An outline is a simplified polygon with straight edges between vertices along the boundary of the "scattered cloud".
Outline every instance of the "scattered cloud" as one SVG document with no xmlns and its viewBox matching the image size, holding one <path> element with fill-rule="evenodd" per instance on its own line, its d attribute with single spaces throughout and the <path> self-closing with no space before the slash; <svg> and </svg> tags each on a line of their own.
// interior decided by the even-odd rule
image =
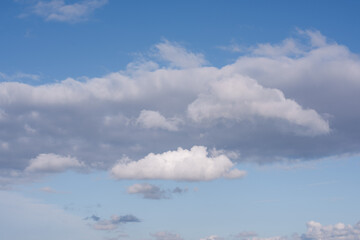
<svg viewBox="0 0 360 240">
<path fill-rule="evenodd" d="M 140 222 L 140 220 L 136 217 L 133 215 L 126 215 L 122 216 L 116 215 L 112 215 L 110 219 L 102 219 L 99 217 L 95 215 L 93 215 L 90 217 L 85 218 L 85 220 L 92 220 L 95 222 L 91 224 L 92 228 L 96 230 L 114 230 L 118 228 L 121 224 L 131 223 Z"/>
<path fill-rule="evenodd" d="M 157 240 L 183 240 L 183 238 L 178 234 L 173 233 L 169 232 L 167 232 L 161 231 L 163 232 L 159 232 L 151 234 L 150 235 Z"/>
<path fill-rule="evenodd" d="M 139 194 L 143 196 L 143 198 L 148 199 L 164 199 L 168 198 L 167 192 L 166 191 L 161 189 L 157 186 L 145 183 L 141 184 L 136 184 L 132 185 L 127 188 L 127 192 L 130 194 Z"/>
<path fill-rule="evenodd" d="M 158 56 L 162 59 L 169 62 L 171 66 L 181 68 L 195 68 L 200 67 L 207 63 L 207 62 L 202 54 L 189 52 L 184 48 L 178 44 L 167 40 L 164 40 L 164 41 L 156 45 L 155 46 L 155 47 L 158 51 Z"/>
<path fill-rule="evenodd" d="M 159 188 L 158 186 L 146 183 L 143 183 L 139 184 L 134 184 L 130 186 L 126 189 L 129 194 L 135 194 L 140 195 L 145 199 L 167 199 L 172 197 L 172 194 L 181 194 L 185 192 L 187 192 L 188 188 L 181 188 L 177 187 L 173 189 L 167 189 L 167 190 Z"/>
<path fill-rule="evenodd" d="M 332 225 L 323 226 L 323 225 L 319 223 L 314 221 L 311 221 L 307 223 L 307 231 L 305 234 L 301 235 L 301 240 L 309 240 L 313 239 L 318 240 L 324 239 L 331 240 L 336 240 L 340 239 L 349 240 L 356 240 L 360 239 L 360 222 L 352 226 L 353 225 L 346 225 L 342 223 L 339 223 Z"/>
<path fill-rule="evenodd" d="M 35 158 L 31 159 L 30 162 L 29 166 L 25 169 L 25 171 L 30 172 L 60 172 L 68 170 L 68 169 L 77 168 L 84 166 L 84 164 L 80 162 L 75 158 L 68 156 L 62 156 L 50 153 L 51 154 L 40 154 Z"/>
<path fill-rule="evenodd" d="M 234 236 L 235 240 L 236 239 L 244 240 L 252 238 L 257 236 L 257 233 L 252 231 L 245 231 L 241 232 Z"/>
<path fill-rule="evenodd" d="M 202 240 L 223 240 L 225 239 L 216 235 L 210 235 L 210 236 L 203 238 L 199 239 Z"/>
<path fill-rule="evenodd" d="M 96 9 L 101 7 L 106 4 L 109 0 L 84 0 L 80 2 L 68 3 L 64 0 L 52 0 L 50 1 L 37 1 L 36 4 L 31 7 L 31 13 L 41 17 L 48 21 L 68 22 L 71 23 L 87 20 L 90 14 Z"/>
<path fill-rule="evenodd" d="M 90 220 L 90 219 L 96 222 L 100 220 L 100 217 L 96 216 L 97 215 L 93 215 L 89 217 L 87 217 L 83 220 Z"/>
<path fill-rule="evenodd" d="M 223 177 L 228 178 L 239 178 L 244 177 L 246 173 L 237 169 L 231 169 L 235 166 L 228 157 L 224 155 L 212 156 L 208 157 L 208 153 L 206 147 L 202 146 L 194 146 L 189 150 L 179 148 L 175 151 L 170 151 L 159 154 L 150 153 L 145 157 L 137 161 L 132 161 L 124 160 L 116 164 L 111 170 L 112 176 L 117 179 L 163 179 L 174 180 L 197 181 L 207 181 Z"/>
<path fill-rule="evenodd" d="M 346 225 L 342 223 L 336 223 L 338 224 L 324 226 L 320 223 L 313 221 L 307 223 L 307 232 L 300 235 L 295 233 L 291 236 L 283 236 L 263 237 L 259 237 L 257 233 L 253 232 L 242 232 L 238 234 L 233 236 L 232 238 L 242 240 L 324 240 L 322 239 L 331 240 L 340 240 L 338 239 L 347 240 L 360 240 L 360 222 L 354 225 Z"/>
<path fill-rule="evenodd" d="M 0 72 L 0 80 L 5 81 L 16 81 L 27 80 L 38 81 L 41 77 L 39 76 L 41 75 L 18 72 L 14 74 L 10 75 Z"/>
</svg>

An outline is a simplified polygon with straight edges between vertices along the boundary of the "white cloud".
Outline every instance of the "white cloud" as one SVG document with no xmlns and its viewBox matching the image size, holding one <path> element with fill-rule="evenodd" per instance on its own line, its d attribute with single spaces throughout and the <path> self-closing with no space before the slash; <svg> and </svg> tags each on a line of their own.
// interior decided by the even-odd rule
<svg viewBox="0 0 360 240">
<path fill-rule="evenodd" d="M 305 31 L 299 35 L 309 41 L 286 40 L 279 44 L 262 44 L 250 49 L 254 52 L 242 54 L 237 61 L 221 68 L 205 66 L 200 54 L 192 53 L 177 44 L 166 41 L 157 46 L 158 55 L 172 61 L 169 68 L 145 59 L 144 64 L 131 66 L 127 69 L 96 78 L 68 79 L 55 83 L 32 85 L 14 81 L 0 83 L 0 128 L 0 166 L 7 174 L 3 173 L 7 183 L 11 177 L 10 170 L 22 171 L 27 168 L 29 159 L 42 153 L 56 153 L 60 156 L 69 156 L 86 161 L 86 165 L 98 169 L 109 169 L 121 156 L 126 155 L 133 159 L 139 159 L 151 152 L 161 153 L 179 147 L 188 148 L 195 145 L 210 146 L 238 153 L 237 161 L 254 161 L 263 162 L 281 160 L 299 160 L 319 158 L 325 156 L 358 153 L 360 141 L 359 111 L 355 111 L 360 100 L 360 58 L 344 46 L 329 42 L 318 32 Z M 195 59 L 189 68 L 182 65 L 183 60 L 174 60 L 177 55 L 182 59 Z M 237 177 L 236 170 L 226 177 Z M 165 54 L 168 48 L 177 54 Z M 148 126 L 152 131 L 143 131 Z"/>
<path fill-rule="evenodd" d="M 293 56 L 291 55 L 297 56 L 295 55 L 303 54 L 304 52 L 293 39 L 285 39 L 282 43 L 277 45 L 273 45 L 268 43 L 262 44 L 258 44 L 257 47 L 253 48 L 251 52 L 256 55 L 274 57 Z"/>
<path fill-rule="evenodd" d="M 221 240 L 225 239 L 216 235 L 210 235 L 210 236 L 203 238 L 199 239 L 202 240 Z"/>
<path fill-rule="evenodd" d="M 297 103 L 293 100 L 287 99 L 281 91 L 277 89 L 264 88 L 253 79 L 239 75 L 235 76 L 215 82 L 210 84 L 211 88 L 209 93 L 200 95 L 194 102 L 189 105 L 188 110 L 189 116 L 194 120 L 199 122 L 205 119 L 217 119 L 221 118 L 230 119 L 241 120 L 249 118 L 253 116 L 259 116 L 265 118 L 276 118 L 285 120 L 289 122 L 303 127 L 313 134 L 324 134 L 330 131 L 328 122 L 323 119 L 317 112 L 311 109 L 304 109 Z"/>
<path fill-rule="evenodd" d="M 307 233 L 303 234 L 300 239 L 307 240 L 309 239 L 320 240 L 324 239 L 329 240 L 336 240 L 340 239 L 345 240 L 359 240 L 360 238 L 360 222 L 354 225 L 355 226 L 350 225 L 346 225 L 342 223 L 339 223 L 332 225 L 323 226 L 323 225 L 319 223 L 314 221 L 311 221 L 307 223 Z"/>
<path fill-rule="evenodd" d="M 341 240 L 360 240 L 360 222 L 354 225 L 346 225 L 342 223 L 336 223 L 338 224 L 324 226 L 320 223 L 313 221 L 307 222 L 307 229 L 306 233 L 300 235 L 295 233 L 291 236 L 284 236 L 262 237 L 258 237 L 255 232 L 244 232 L 234 236 L 236 239 L 245 240 Z"/>
<path fill-rule="evenodd" d="M 7 81 L 16 81 L 24 79 L 35 80 L 39 80 L 40 78 L 40 76 L 36 74 L 32 74 L 26 73 L 18 72 L 12 75 L 10 75 L 0 72 L 0 79 Z"/>
<path fill-rule="evenodd" d="M 84 1 L 71 4 L 66 4 L 64 0 L 52 0 L 50 1 L 40 1 L 32 8 L 32 12 L 37 15 L 42 17 L 46 20 L 49 21 L 72 22 L 76 22 L 86 20 L 89 15 L 96 9 L 102 6 L 107 3 L 107 0 L 84 0 Z"/>
<path fill-rule="evenodd" d="M 142 110 L 139 116 L 135 122 L 145 128 L 166 129 L 164 130 L 173 131 L 177 131 L 178 129 L 178 125 L 181 121 L 182 120 L 176 118 L 168 119 L 167 119 L 157 111 L 143 110 Z"/>
<path fill-rule="evenodd" d="M 60 172 L 68 170 L 68 169 L 77 168 L 84 166 L 84 164 L 78 161 L 76 158 L 68 156 L 62 156 L 50 153 L 51 154 L 40 154 L 35 158 L 30 160 L 30 164 L 29 165 L 25 170 L 28 172 Z"/>
<path fill-rule="evenodd" d="M 184 68 L 195 68 L 200 67 L 205 64 L 207 63 L 207 62 L 202 54 L 197 54 L 187 51 L 186 49 L 175 43 L 164 40 L 164 41 L 160 43 L 155 46 L 158 51 L 158 55 L 164 60 L 170 62 L 171 66 L 175 67 Z"/>
<path fill-rule="evenodd" d="M 198 181 L 207 181 L 223 177 L 238 178 L 245 176 L 245 172 L 237 169 L 231 169 L 235 166 L 228 157 L 224 155 L 212 156 L 208 157 L 208 153 L 206 147 L 200 146 L 195 146 L 188 150 L 179 148 L 175 151 L 170 151 L 159 154 L 150 153 L 145 157 L 137 161 L 125 162 L 119 162 L 111 169 L 112 177 L 119 179 L 164 179 L 175 180 Z"/>
</svg>

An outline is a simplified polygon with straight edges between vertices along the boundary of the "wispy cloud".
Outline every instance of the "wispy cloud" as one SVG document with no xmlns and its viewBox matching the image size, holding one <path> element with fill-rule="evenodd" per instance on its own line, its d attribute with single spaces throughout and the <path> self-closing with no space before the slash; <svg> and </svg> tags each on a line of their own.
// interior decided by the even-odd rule
<svg viewBox="0 0 360 240">
<path fill-rule="evenodd" d="M 129 194 L 134 194 L 142 196 L 145 199 L 157 199 L 155 200 L 162 199 L 166 199 L 171 198 L 173 194 L 181 194 L 188 191 L 188 189 L 186 188 L 181 188 L 177 187 L 173 189 L 162 189 L 158 186 L 146 183 L 143 183 L 139 184 L 134 184 L 130 186 L 126 189 Z"/>
<path fill-rule="evenodd" d="M 11 75 L 0 72 L 0 80 L 5 81 L 15 81 L 28 80 L 37 81 L 42 77 L 39 75 L 35 74 L 31 74 L 27 73 L 19 72 L 16 73 Z"/>
<path fill-rule="evenodd" d="M 89 225 L 91 225 L 93 229 L 98 230 L 113 230 L 118 228 L 121 224 L 131 223 L 142 222 L 138 218 L 133 215 L 125 215 L 121 216 L 117 215 L 113 215 L 108 219 L 102 219 L 96 215 L 92 215 L 92 216 L 86 218 L 83 220 L 92 220 L 95 222 Z"/>
<path fill-rule="evenodd" d="M 157 240 L 183 240 L 183 239 L 179 234 L 163 231 L 159 232 L 158 232 L 151 234 L 150 235 Z"/>
<path fill-rule="evenodd" d="M 34 5 L 30 9 L 30 13 L 39 16 L 43 18 L 47 21 L 53 21 L 66 22 L 73 23 L 87 20 L 90 14 L 96 9 L 101 7 L 106 4 L 109 0 L 86 0 L 70 4 L 65 2 L 65 0 L 52 0 L 50 1 L 39 1 Z M 21 16 L 27 16 L 24 14 Z"/>
<path fill-rule="evenodd" d="M 169 62 L 171 66 L 181 68 L 193 68 L 200 67 L 206 64 L 207 62 L 205 59 L 204 55 L 199 53 L 195 53 L 188 51 L 180 45 L 174 42 L 171 42 L 167 40 L 162 41 L 161 43 L 154 45 L 157 50 L 157 55 L 162 59 Z"/>
</svg>

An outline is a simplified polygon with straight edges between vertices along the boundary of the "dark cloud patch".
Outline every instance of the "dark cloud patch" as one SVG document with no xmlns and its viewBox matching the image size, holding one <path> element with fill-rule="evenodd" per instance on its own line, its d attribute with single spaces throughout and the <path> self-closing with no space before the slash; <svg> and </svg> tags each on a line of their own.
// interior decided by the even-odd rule
<svg viewBox="0 0 360 240">
<path fill-rule="evenodd" d="M 133 223 L 141 222 L 141 220 L 135 216 L 130 214 L 121 216 L 117 215 L 112 215 L 110 219 L 102 219 L 96 215 L 93 215 L 89 217 L 87 217 L 83 220 L 92 220 L 95 222 L 94 223 L 89 225 L 93 228 L 97 230 L 113 230 L 117 228 L 120 224 Z"/>
<path fill-rule="evenodd" d="M 151 199 L 156 200 L 163 199 L 167 199 L 171 198 L 173 194 L 182 194 L 188 191 L 188 189 L 187 188 L 183 188 L 177 187 L 173 189 L 167 189 L 167 190 L 159 188 L 158 186 L 146 183 L 142 183 L 140 184 L 136 184 L 132 185 L 127 188 L 127 192 L 130 194 L 134 194 L 142 196 L 145 199 Z"/>
<path fill-rule="evenodd" d="M 100 217 L 96 216 L 97 215 L 94 215 L 84 218 L 84 220 L 91 220 L 96 221 L 96 222 L 100 220 Z"/>
<path fill-rule="evenodd" d="M 123 215 L 125 216 L 114 217 L 112 220 L 112 221 L 114 224 L 123 223 L 136 222 L 140 222 L 140 220 L 136 217 L 133 215 Z"/>
</svg>

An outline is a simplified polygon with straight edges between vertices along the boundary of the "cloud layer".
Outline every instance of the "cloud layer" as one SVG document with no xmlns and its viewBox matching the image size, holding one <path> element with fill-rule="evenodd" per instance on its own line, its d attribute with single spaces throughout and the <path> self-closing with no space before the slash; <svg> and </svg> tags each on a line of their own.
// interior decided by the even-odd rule
<svg viewBox="0 0 360 240">
<path fill-rule="evenodd" d="M 207 156 L 205 150 L 185 150 L 197 145 L 236 153 L 232 161 L 237 162 L 247 161 L 264 162 L 283 160 L 306 160 L 346 154 L 358 154 L 360 141 L 360 115 L 357 104 L 360 100 L 360 58 L 344 46 L 328 40 L 317 31 L 299 31 L 296 37 L 287 39 L 277 44 L 265 43 L 250 47 L 234 62 L 220 68 L 211 66 L 202 54 L 189 51 L 177 43 L 165 40 L 154 46 L 151 56 L 129 64 L 126 69 L 97 78 L 81 79 L 68 78 L 60 82 L 34 86 L 13 80 L 0 83 L 0 142 L 1 184 L 8 184 L 15 175 L 40 171 L 60 171 L 77 166 L 82 162 L 89 168 L 111 170 L 115 178 L 194 180 L 208 180 L 220 177 L 240 177 L 242 172 L 229 172 L 234 163 L 224 156 Z M 53 153 L 57 156 L 46 156 L 57 159 L 45 164 L 42 153 Z M 139 161 L 114 164 L 125 158 Z M 51 166 L 54 162 L 60 162 L 58 167 Z M 31 158 L 35 165 L 28 165 Z M 193 170 L 188 171 L 190 165 L 194 165 Z M 91 3 L 87 1 L 78 4 Z"/>
</svg>

